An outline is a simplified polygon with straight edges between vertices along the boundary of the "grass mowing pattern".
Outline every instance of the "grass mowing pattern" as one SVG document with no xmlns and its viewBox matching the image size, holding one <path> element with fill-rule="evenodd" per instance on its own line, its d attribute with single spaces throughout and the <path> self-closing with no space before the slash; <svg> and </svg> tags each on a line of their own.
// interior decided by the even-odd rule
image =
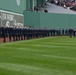
<svg viewBox="0 0 76 75">
<path fill-rule="evenodd" d="M 0 75 L 76 75 L 76 38 L 62 37 L 51 37 L 47 38 L 42 38 L 38 39 L 28 40 L 17 42 L 9 43 L 1 44 L 0 47 Z"/>
</svg>

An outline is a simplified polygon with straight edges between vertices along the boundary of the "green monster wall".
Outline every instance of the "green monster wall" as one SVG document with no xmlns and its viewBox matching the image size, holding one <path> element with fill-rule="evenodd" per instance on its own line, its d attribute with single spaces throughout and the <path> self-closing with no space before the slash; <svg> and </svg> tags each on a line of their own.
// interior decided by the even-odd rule
<svg viewBox="0 0 76 75">
<path fill-rule="evenodd" d="M 25 2 L 27 1 L 25 0 L 0 0 L 0 9 L 5 10 L 7 10 L 13 12 L 19 13 L 23 13 L 23 10 L 27 8 L 26 7 L 24 4 L 27 4 Z"/>
<path fill-rule="evenodd" d="M 27 26 L 36 27 L 40 27 L 40 13 L 35 13 L 27 11 L 25 11 L 24 14 L 24 25 Z"/>
<path fill-rule="evenodd" d="M 44 0 L 0 0 L 0 9 L 9 11 L 13 12 L 20 13 L 22 14 L 24 10 L 28 10 L 32 9 L 34 3 L 34 6 L 40 6 L 46 1 Z"/>
<path fill-rule="evenodd" d="M 26 12 L 25 10 L 24 15 L 24 20 L 25 18 L 24 23 L 24 25 L 27 26 L 37 27 L 41 27 L 44 28 L 42 27 L 47 28 L 45 27 L 50 28 L 55 29 L 53 28 L 60 29 L 66 29 L 71 28 L 75 29 L 76 27 L 76 15 L 74 14 L 75 15 L 71 14 L 62 14 L 52 13 L 48 13 L 34 12 Z"/>
<path fill-rule="evenodd" d="M 37 3 L 38 6 L 43 5 L 43 3 L 47 0 L 38 0 Z"/>
<path fill-rule="evenodd" d="M 36 6 L 42 6 L 43 4 L 46 0 L 25 0 L 26 2 L 25 1 L 26 5 L 26 10 L 28 10 L 32 9 L 33 5 L 34 4 L 34 8 Z M 34 2 L 34 3 L 33 3 L 33 2 Z"/>
</svg>

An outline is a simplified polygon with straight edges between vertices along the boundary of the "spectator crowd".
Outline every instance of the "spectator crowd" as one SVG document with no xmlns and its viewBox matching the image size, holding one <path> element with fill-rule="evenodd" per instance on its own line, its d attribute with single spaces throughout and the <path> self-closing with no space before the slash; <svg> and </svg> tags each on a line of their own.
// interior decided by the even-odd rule
<svg viewBox="0 0 76 75">
<path fill-rule="evenodd" d="M 76 1 L 74 0 L 51 0 L 50 2 L 59 6 L 61 6 L 67 9 L 73 10 L 76 11 Z"/>
</svg>

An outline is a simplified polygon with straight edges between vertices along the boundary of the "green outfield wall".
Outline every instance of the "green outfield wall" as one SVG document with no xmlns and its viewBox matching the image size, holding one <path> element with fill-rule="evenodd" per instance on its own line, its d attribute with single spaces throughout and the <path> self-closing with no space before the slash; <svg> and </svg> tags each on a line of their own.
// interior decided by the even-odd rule
<svg viewBox="0 0 76 75">
<path fill-rule="evenodd" d="M 44 4 L 43 3 L 47 0 L 0 0 L 0 9 L 3 10 L 9 11 L 17 13 L 23 13 L 24 10 L 28 10 L 32 9 L 36 6 L 40 6 Z"/>
<path fill-rule="evenodd" d="M 22 14 L 15 13 L 2 10 L 0 10 L 0 27 L 20 27 L 24 26 L 24 15 Z"/>
<path fill-rule="evenodd" d="M 42 6 L 45 1 L 45 0 L 0 0 L 0 26 L 6 26 L 9 21 L 10 25 L 9 26 L 15 26 L 16 25 L 16 26 L 19 26 L 19 25 L 21 26 L 24 25 L 23 21 L 24 22 L 24 15 L 23 15 L 23 12 L 25 10 L 25 11 L 28 11 L 28 10 L 30 11 L 33 10 L 34 11 L 34 8 L 35 6 Z M 33 14 L 36 15 L 36 16 L 38 17 L 38 20 L 37 19 L 38 23 L 41 23 L 39 22 L 39 19 L 41 17 L 37 16 L 37 14 Z M 28 20 L 27 19 L 29 19 L 29 16 L 26 16 L 27 18 L 26 21 L 28 25 L 28 22 L 27 22 Z M 33 25 L 33 23 L 36 24 L 37 22 L 32 22 L 32 25 Z M 28 14 L 30 14 L 29 11 Z M 13 19 L 10 21 L 10 19 Z M 38 28 L 40 24 L 38 25 Z M 32 19 L 33 17 L 31 17 Z M 10 18 L 10 19 L 7 18 Z M 32 13 L 31 14 L 32 14 Z M 27 15 L 27 14 L 26 15 Z M 31 16 L 31 15 L 30 15 Z M 34 19 L 35 19 L 35 18 Z"/>
<path fill-rule="evenodd" d="M 25 7 L 26 9 L 27 10 L 34 10 L 32 9 L 36 6 L 42 6 L 43 4 L 46 0 L 27 0 L 23 1 L 26 3 L 23 5 L 27 7 Z"/>
<path fill-rule="evenodd" d="M 72 28 L 76 29 L 76 15 L 74 14 L 75 15 L 71 14 L 62 14 L 52 13 L 48 13 L 34 12 L 28 12 L 24 11 L 24 25 L 26 26 L 39 27 L 46 28 L 50 28 L 55 29 L 53 28 L 60 29 L 65 29 Z"/>
<path fill-rule="evenodd" d="M 37 3 L 38 6 L 43 5 L 43 3 L 47 0 L 38 0 Z"/>
<path fill-rule="evenodd" d="M 31 12 L 27 11 L 25 11 L 24 14 L 24 25 L 27 26 L 36 27 L 40 27 L 40 13 Z"/>
<path fill-rule="evenodd" d="M 24 4 L 27 4 L 25 2 L 27 1 L 25 0 L 0 0 L 0 9 L 5 10 L 6 10 L 18 13 L 23 13 L 23 10 L 27 8 L 26 7 Z"/>
</svg>

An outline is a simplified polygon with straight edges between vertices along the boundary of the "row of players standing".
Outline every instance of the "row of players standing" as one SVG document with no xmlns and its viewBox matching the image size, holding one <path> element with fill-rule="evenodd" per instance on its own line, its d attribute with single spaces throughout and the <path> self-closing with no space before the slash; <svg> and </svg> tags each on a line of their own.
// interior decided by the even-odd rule
<svg viewBox="0 0 76 75">
<path fill-rule="evenodd" d="M 51 36 L 55 36 L 68 35 L 71 37 L 74 36 L 76 36 L 76 30 L 71 29 L 67 30 L 62 30 L 58 29 L 60 30 L 54 29 L 40 29 L 26 28 L 12 28 L 0 27 L 0 38 L 3 37 L 4 38 L 4 42 L 6 42 L 6 38 L 9 37 L 9 40 L 12 41 L 25 40 L 27 38 L 28 39 L 35 38 L 46 37 Z"/>
<path fill-rule="evenodd" d="M 4 42 L 6 42 L 6 39 L 8 36 L 10 41 L 15 41 L 29 39 L 34 38 L 45 37 L 49 36 L 49 30 L 44 29 L 40 29 L 26 28 L 12 28 L 0 27 L 0 38 L 4 38 Z"/>
<path fill-rule="evenodd" d="M 76 30 L 70 29 L 68 31 L 70 38 L 73 36 L 75 37 L 76 35 Z"/>
</svg>

